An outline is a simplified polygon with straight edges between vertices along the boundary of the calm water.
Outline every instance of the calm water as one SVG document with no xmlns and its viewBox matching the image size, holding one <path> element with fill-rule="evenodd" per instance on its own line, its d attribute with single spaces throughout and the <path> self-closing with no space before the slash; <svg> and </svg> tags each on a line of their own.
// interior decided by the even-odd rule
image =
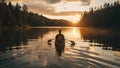
<svg viewBox="0 0 120 68">
<path fill-rule="evenodd" d="M 5 31 L 4 32 L 0 34 L 0 68 L 120 68 L 120 32 L 118 31 L 97 29 L 87 28 L 68 27 L 44 27 L 40 28 L 41 27 L 35 27 L 30 30 L 21 30 L 17 31 L 13 30 Z M 65 50 L 63 54 L 62 52 L 62 56 L 58 56 L 56 53 L 54 45 L 54 40 L 53 40 L 49 43 L 52 45 L 49 45 L 47 41 L 50 39 L 54 39 L 56 34 L 58 33 L 58 29 L 62 29 L 62 33 L 65 35 L 66 41 L 65 46 Z M 70 41 L 75 41 L 75 46 L 71 46 L 71 43 Z M 67 40 L 71 40 L 69 41 L 67 41 Z"/>
</svg>

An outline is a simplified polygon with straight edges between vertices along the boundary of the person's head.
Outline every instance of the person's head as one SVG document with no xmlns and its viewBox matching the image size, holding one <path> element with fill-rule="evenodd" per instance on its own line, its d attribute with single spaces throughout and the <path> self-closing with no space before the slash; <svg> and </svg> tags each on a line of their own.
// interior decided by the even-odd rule
<svg viewBox="0 0 120 68">
<path fill-rule="evenodd" d="M 59 30 L 59 34 L 61 34 L 61 30 Z"/>
</svg>

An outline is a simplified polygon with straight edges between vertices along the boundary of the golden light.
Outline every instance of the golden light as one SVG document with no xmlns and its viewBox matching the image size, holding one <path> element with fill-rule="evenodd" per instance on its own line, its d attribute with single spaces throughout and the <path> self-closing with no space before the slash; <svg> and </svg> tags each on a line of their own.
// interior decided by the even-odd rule
<svg viewBox="0 0 120 68">
<path fill-rule="evenodd" d="M 81 15 L 74 15 L 76 16 L 71 16 L 71 18 L 69 18 L 71 22 L 75 24 L 79 22 L 81 17 Z"/>
<path fill-rule="evenodd" d="M 81 15 L 75 14 L 77 15 L 65 16 L 54 16 L 50 15 L 52 16 L 48 15 L 43 15 L 51 19 L 64 19 L 74 23 L 75 24 L 79 22 L 81 18 Z"/>
<path fill-rule="evenodd" d="M 23 4 L 22 0 L 13 0 L 11 1 L 13 5 L 17 5 L 15 4 L 17 3 L 21 5 Z"/>
<path fill-rule="evenodd" d="M 80 21 L 78 20 L 76 20 L 73 18 L 74 19 L 70 21 L 74 24 L 76 24 Z"/>
<path fill-rule="evenodd" d="M 64 32 L 63 33 L 67 39 L 72 39 L 76 38 L 77 40 L 81 40 L 82 38 L 80 30 L 78 27 L 73 27 L 75 28 L 71 28 L 65 31 L 63 29 Z"/>
<path fill-rule="evenodd" d="M 81 34 L 79 28 L 75 27 L 72 29 L 72 35 L 70 35 L 75 37 L 73 38 L 80 38 L 81 41 L 82 36 L 81 38 Z"/>
<path fill-rule="evenodd" d="M 55 6 L 55 12 L 63 12 L 68 11 L 66 12 L 71 11 L 82 11 L 80 10 L 79 9 L 81 4 L 83 4 L 79 1 L 75 2 L 62 2 L 64 1 L 61 2 L 57 4 L 52 5 L 54 8 Z"/>
</svg>

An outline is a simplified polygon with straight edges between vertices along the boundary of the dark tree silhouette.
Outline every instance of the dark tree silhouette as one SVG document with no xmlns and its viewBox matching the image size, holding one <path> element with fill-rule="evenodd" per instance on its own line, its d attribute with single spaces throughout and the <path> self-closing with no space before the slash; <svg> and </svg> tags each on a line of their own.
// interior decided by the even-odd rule
<svg viewBox="0 0 120 68">
<path fill-rule="evenodd" d="M 64 20 L 55 20 L 54 18 L 54 20 L 47 18 L 42 15 L 38 15 L 38 14 L 32 12 L 28 12 L 28 8 L 27 5 L 23 4 L 23 6 L 20 6 L 17 2 L 15 6 L 12 5 L 10 1 L 8 4 L 3 0 L 1 0 L 0 3 L 0 32 L 3 30 L 11 28 L 18 29 L 19 29 L 29 26 L 70 26 L 73 24 L 70 24 L 71 22 Z"/>
<path fill-rule="evenodd" d="M 5 3 L 5 0 L 0 0 L 0 2 Z"/>
<path fill-rule="evenodd" d="M 119 29 L 120 27 L 120 6 L 119 1 L 117 1 L 111 4 L 109 3 L 105 3 L 104 5 L 97 8 L 95 7 L 96 8 L 92 8 L 91 7 L 90 12 L 84 12 L 84 14 L 81 21 L 80 22 L 80 26 L 89 27 L 97 27 L 102 28 L 115 29 Z"/>
<path fill-rule="evenodd" d="M 10 1 L 8 5 L 8 6 L 10 10 L 12 13 L 13 15 L 14 13 L 14 8 L 12 4 L 11 3 Z"/>
</svg>

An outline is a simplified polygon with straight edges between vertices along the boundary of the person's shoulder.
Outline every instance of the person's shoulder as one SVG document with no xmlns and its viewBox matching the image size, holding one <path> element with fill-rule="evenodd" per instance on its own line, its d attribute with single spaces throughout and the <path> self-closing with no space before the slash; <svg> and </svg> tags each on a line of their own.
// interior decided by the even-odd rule
<svg viewBox="0 0 120 68">
<path fill-rule="evenodd" d="M 61 34 L 62 37 L 65 37 L 63 36 L 65 35 Z"/>
<path fill-rule="evenodd" d="M 65 36 L 63 34 L 60 35 Z"/>
<path fill-rule="evenodd" d="M 58 34 L 57 34 L 56 37 L 60 35 Z"/>
</svg>

